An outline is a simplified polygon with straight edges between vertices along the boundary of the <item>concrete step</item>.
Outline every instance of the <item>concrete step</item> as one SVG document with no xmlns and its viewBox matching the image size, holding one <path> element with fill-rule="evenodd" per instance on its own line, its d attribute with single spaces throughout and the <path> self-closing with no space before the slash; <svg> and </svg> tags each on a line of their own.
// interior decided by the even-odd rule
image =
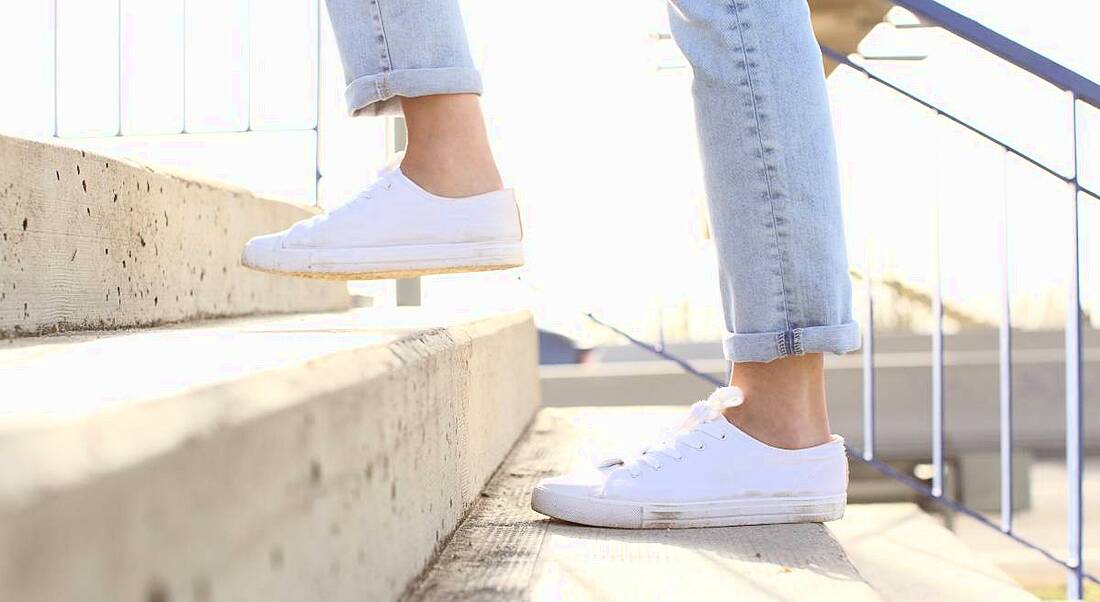
<svg viewBox="0 0 1100 602">
<path fill-rule="evenodd" d="M 549 520 L 529 510 L 529 494 L 539 477 L 564 470 L 578 462 L 592 461 L 577 450 L 606 445 L 627 432 L 637 434 L 654 430 L 682 408 L 587 408 L 545 408 L 486 488 L 481 499 L 430 568 L 407 595 L 406 600 L 700 600 L 724 598 L 742 600 L 993 600 L 1035 600 L 1000 572 L 971 553 L 947 531 L 907 503 L 876 508 L 852 507 L 850 518 L 831 525 L 812 524 L 677 530 L 622 530 L 591 528 Z"/>
<path fill-rule="evenodd" d="M 344 284 L 281 278 L 241 268 L 239 258 L 242 245 L 252 235 L 279 230 L 312 214 L 308 208 L 254 196 L 243 189 L 207 182 L 84 151 L 0 135 L 0 338 L 62 331 L 143 326 L 194 319 L 264 313 L 347 309 L 351 303 Z"/>
<path fill-rule="evenodd" d="M 529 421 L 538 403 L 535 330 L 529 314 L 519 313 L 462 321 L 416 312 L 367 310 L 336 314 L 208 322 L 184 327 L 18 339 L 0 343 L 0 458 L 0 600 L 26 602 L 154 600 L 385 600 L 396 598 L 446 540 Z"/>
</svg>

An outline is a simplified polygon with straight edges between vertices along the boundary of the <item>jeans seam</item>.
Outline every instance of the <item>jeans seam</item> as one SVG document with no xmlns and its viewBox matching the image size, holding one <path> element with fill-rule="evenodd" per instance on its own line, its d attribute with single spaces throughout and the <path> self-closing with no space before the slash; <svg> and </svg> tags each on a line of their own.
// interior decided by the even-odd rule
<svg viewBox="0 0 1100 602">
<path fill-rule="evenodd" d="M 789 301 L 787 295 L 787 284 L 783 261 L 782 247 L 780 242 L 779 227 L 775 206 L 775 192 L 768 171 L 768 162 L 762 137 L 763 123 L 760 117 L 760 109 L 758 104 L 752 71 L 748 54 L 741 15 L 741 0 L 733 0 L 730 4 L 733 10 L 744 68 L 753 114 L 753 118 L 756 125 L 756 134 L 766 192 L 772 223 L 779 270 L 780 286 L 783 308 L 784 330 L 790 330 Z M 785 339 L 782 346 L 786 347 Z"/>
<path fill-rule="evenodd" d="M 380 3 L 381 0 L 370 0 L 370 4 L 374 10 L 374 16 L 376 20 L 380 44 L 382 51 L 380 58 L 381 65 L 384 75 L 392 70 L 392 62 L 383 18 Z M 387 92 L 386 85 L 387 84 L 383 83 L 383 89 L 379 91 L 383 93 Z M 385 76 L 381 80 L 385 81 Z"/>
</svg>

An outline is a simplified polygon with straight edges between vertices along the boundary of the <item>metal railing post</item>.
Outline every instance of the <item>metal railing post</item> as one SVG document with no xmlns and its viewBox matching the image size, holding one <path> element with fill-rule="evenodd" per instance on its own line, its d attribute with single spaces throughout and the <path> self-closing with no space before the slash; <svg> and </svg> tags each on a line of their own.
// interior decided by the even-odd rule
<svg viewBox="0 0 1100 602">
<path fill-rule="evenodd" d="M 874 315 L 873 282 L 868 261 L 864 278 L 866 293 L 865 335 L 863 343 L 863 457 L 867 461 L 875 458 L 875 379 L 874 356 Z"/>
<path fill-rule="evenodd" d="M 941 216 L 944 193 L 942 179 L 937 184 L 936 197 L 933 204 L 932 263 L 932 273 L 933 277 L 931 310 L 933 323 L 932 340 L 931 409 L 933 478 L 931 491 L 934 496 L 943 497 L 944 487 L 943 429 L 944 425 L 943 406 L 944 399 L 943 370 L 943 315 L 941 261 Z M 939 127 L 943 126 L 937 113 L 935 117 L 935 125 Z M 938 166 L 937 172 L 942 172 L 942 166 Z"/>
<path fill-rule="evenodd" d="M 999 327 L 999 386 L 1001 501 L 1001 530 L 1006 533 L 1011 532 L 1013 527 L 1013 443 L 1012 439 L 1013 425 L 1011 296 L 1009 237 L 1009 209 L 1007 180 L 1009 153 L 1006 149 L 1003 153 L 1004 184 L 1000 221 L 1001 299 L 1001 313 Z"/>
<path fill-rule="evenodd" d="M 1067 512 L 1067 599 L 1078 600 L 1083 598 L 1083 458 L 1082 334 L 1080 292 L 1080 257 L 1079 190 L 1076 183 L 1079 173 L 1077 142 L 1077 97 L 1071 93 L 1069 97 L 1073 107 L 1073 153 L 1074 179 L 1071 186 L 1072 202 L 1070 209 L 1070 268 L 1065 329 L 1066 363 L 1065 367 L 1066 385 L 1066 434 Z"/>
</svg>

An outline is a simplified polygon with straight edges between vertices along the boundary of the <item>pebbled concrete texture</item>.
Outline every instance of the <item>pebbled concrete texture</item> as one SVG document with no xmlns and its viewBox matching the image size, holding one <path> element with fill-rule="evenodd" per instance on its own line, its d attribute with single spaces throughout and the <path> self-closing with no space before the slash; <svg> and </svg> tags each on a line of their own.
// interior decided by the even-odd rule
<svg viewBox="0 0 1100 602">
<path fill-rule="evenodd" d="M 0 455 L 11 468 L 0 480 L 0 600 L 44 601 L 395 600 L 445 542 L 531 418 L 538 404 L 536 335 L 531 316 L 521 313 L 469 319 L 369 310 L 327 315 L 236 320 L 125 333 L 83 334 L 15 340 L 0 345 L 0 378 L 7 391 L 0 404 Z M 66 406 L 68 384 L 41 385 L 41 370 L 66 364 L 81 368 L 82 385 L 95 399 Z M 142 373 L 140 379 L 117 379 L 125 371 Z"/>
<path fill-rule="evenodd" d="M 247 270 L 239 264 L 240 249 L 250 236 L 283 228 L 312 214 L 310 209 L 254 196 L 245 190 L 173 174 L 121 160 L 45 143 L 0 136 L 0 339 L 51 332 L 143 326 L 208 317 L 223 317 L 262 313 L 337 310 L 351 306 L 344 284 L 283 278 Z"/>
</svg>

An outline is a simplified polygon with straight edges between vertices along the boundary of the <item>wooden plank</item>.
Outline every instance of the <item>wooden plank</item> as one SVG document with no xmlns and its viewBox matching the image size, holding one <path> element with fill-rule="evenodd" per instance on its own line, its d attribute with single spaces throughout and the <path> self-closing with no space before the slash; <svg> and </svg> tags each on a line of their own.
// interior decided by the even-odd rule
<svg viewBox="0 0 1100 602">
<path fill-rule="evenodd" d="M 683 408 L 546 408 L 482 493 L 482 497 L 433 566 L 407 595 L 407 600 L 694 600 L 724 598 L 742 600 L 880 600 L 852 565 L 835 539 L 823 525 L 815 524 L 676 530 L 622 530 L 590 528 L 550 520 L 529 509 L 529 493 L 539 478 L 565 470 L 577 462 L 591 461 L 577 453 L 582 440 L 603 446 L 619 434 L 651 432 Z"/>
</svg>

